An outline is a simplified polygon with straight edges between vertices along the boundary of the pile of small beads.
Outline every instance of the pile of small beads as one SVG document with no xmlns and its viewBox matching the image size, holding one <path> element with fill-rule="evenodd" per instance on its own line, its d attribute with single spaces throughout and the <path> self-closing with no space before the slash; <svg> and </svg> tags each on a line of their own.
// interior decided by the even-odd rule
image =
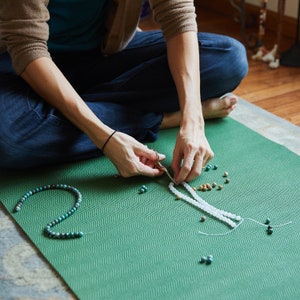
<svg viewBox="0 0 300 300">
<path fill-rule="evenodd" d="M 203 192 L 210 191 L 215 188 L 217 187 L 217 190 L 222 190 L 223 186 L 224 185 L 219 184 L 219 185 L 215 182 L 211 183 L 213 184 L 207 183 L 201 185 L 197 188 L 198 190 Z M 205 166 L 204 170 L 207 172 L 212 169 L 215 170 L 219 169 L 218 168 L 218 166 L 216 165 L 213 166 L 209 164 Z M 228 177 L 229 173 L 226 171 L 225 173 L 224 171 L 223 177 L 225 177 L 225 179 L 224 183 L 226 184 L 230 183 L 230 179 Z M 193 189 L 196 190 L 196 188 Z"/>
<path fill-rule="evenodd" d="M 39 187 L 27 192 L 20 198 L 15 207 L 14 212 L 19 212 L 24 202 L 31 196 L 37 193 L 42 192 L 47 190 L 51 190 L 55 189 L 67 191 L 71 193 L 76 197 L 76 201 L 73 207 L 68 211 L 47 224 L 43 231 L 45 235 L 50 238 L 59 239 L 66 239 L 79 238 L 83 236 L 83 232 L 77 232 L 61 233 L 52 231 L 51 228 L 60 223 L 75 213 L 79 207 L 82 201 L 82 196 L 80 192 L 77 188 L 64 184 L 50 184 L 52 185 L 47 185 Z"/>
</svg>

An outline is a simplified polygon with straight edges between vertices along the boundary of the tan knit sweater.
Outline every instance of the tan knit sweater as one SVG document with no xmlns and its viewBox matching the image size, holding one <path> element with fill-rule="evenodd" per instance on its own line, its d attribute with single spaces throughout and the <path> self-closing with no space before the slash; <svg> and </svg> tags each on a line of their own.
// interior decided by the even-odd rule
<svg viewBox="0 0 300 300">
<path fill-rule="evenodd" d="M 18 74 L 22 73 L 28 64 L 34 60 L 41 57 L 50 57 L 47 46 L 49 31 L 47 22 L 50 18 L 47 6 L 50 0 L 0 0 L 0 51 L 8 51 L 12 59 L 13 66 Z M 112 14 L 111 22 L 109 22 L 107 35 L 103 44 L 102 50 L 104 54 L 110 54 L 122 50 L 129 42 L 135 32 L 138 22 L 142 4 L 142 0 L 113 0 L 115 4 Z M 197 31 L 197 26 L 195 18 L 195 10 L 193 0 L 150 0 L 156 22 L 160 25 L 166 40 L 179 33 L 187 31 Z"/>
</svg>

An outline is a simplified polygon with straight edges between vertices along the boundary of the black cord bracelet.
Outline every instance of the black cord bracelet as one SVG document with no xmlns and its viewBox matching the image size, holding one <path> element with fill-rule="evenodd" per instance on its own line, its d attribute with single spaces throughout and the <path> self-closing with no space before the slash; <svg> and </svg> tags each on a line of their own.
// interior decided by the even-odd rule
<svg viewBox="0 0 300 300">
<path fill-rule="evenodd" d="M 103 152 L 106 146 L 109 141 L 117 131 L 118 130 L 114 130 L 112 134 L 108 137 L 103 146 L 101 150 Z"/>
</svg>

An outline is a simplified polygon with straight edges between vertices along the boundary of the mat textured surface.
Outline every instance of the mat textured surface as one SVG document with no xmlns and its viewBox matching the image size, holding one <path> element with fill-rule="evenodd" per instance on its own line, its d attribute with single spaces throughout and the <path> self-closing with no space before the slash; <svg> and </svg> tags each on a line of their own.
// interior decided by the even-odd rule
<svg viewBox="0 0 300 300">
<path fill-rule="evenodd" d="M 197 187 L 203 183 L 216 181 L 224 186 L 221 191 L 197 192 L 209 203 L 219 208 L 264 222 L 266 218 L 271 218 L 271 225 L 281 224 L 292 220 L 292 224 L 276 228 L 271 236 L 266 233 L 266 228 L 256 223 L 246 221 L 234 231 L 224 236 L 203 236 L 198 231 L 210 233 L 225 233 L 230 229 L 222 223 L 208 216 L 205 222 L 199 222 L 203 213 L 182 201 L 177 201 L 167 188 L 169 181 L 166 176 L 154 179 L 140 177 L 128 179 L 115 178 L 115 168 L 106 158 L 64 166 L 24 172 L 0 174 L 0 199 L 10 213 L 19 197 L 25 192 L 38 186 L 50 183 L 66 183 L 77 187 L 83 194 L 83 204 L 73 216 L 55 228 L 62 231 L 82 230 L 85 234 L 80 240 L 51 240 L 42 236 L 42 229 L 50 221 L 73 206 L 74 200 L 68 193 L 61 191 L 47 191 L 30 197 L 20 212 L 12 216 L 74 293 L 80 299 L 240 299 L 296 299 L 300 297 L 299 272 L 300 236 L 299 231 L 300 157 L 283 147 L 268 140 L 232 119 L 206 123 L 206 131 L 215 154 L 212 164 L 217 164 L 219 169 L 206 172 L 190 184 Z M 167 154 L 166 165 L 170 165 L 176 130 L 161 131 L 159 141 L 149 146 Z M 211 265 L 199 264 L 200 257 L 212 254 L 215 259 Z M 230 184 L 224 184 L 223 171 L 229 172 Z M 143 194 L 137 193 L 141 185 L 146 185 L 149 190 Z M 16 249 L 15 256 L 11 255 L 17 262 L 22 259 Z M 23 264 L 30 263 L 24 259 Z"/>
</svg>

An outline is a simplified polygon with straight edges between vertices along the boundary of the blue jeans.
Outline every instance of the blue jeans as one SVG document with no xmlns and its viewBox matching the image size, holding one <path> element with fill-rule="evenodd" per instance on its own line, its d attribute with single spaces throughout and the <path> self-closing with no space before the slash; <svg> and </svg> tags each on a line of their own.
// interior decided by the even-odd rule
<svg viewBox="0 0 300 300">
<path fill-rule="evenodd" d="M 78 53 L 51 53 L 53 59 L 83 99 L 95 114 L 108 126 L 128 134 L 143 142 L 156 140 L 164 112 L 173 112 L 179 110 L 179 105 L 175 86 L 168 66 L 165 41 L 160 31 L 138 32 L 125 50 L 119 53 L 109 56 L 104 56 L 98 51 L 93 51 Z M 0 56 L 0 168 L 26 168 L 50 164 L 80 160 L 101 156 L 101 152 L 84 133 L 79 130 L 55 109 L 42 99 L 18 76 L 14 73 L 9 56 L 6 52 Z M 239 42 L 231 38 L 219 35 L 204 33 L 199 33 L 201 74 L 201 95 L 203 100 L 220 96 L 235 89 L 247 73 L 248 67 L 245 49 Z"/>
</svg>

